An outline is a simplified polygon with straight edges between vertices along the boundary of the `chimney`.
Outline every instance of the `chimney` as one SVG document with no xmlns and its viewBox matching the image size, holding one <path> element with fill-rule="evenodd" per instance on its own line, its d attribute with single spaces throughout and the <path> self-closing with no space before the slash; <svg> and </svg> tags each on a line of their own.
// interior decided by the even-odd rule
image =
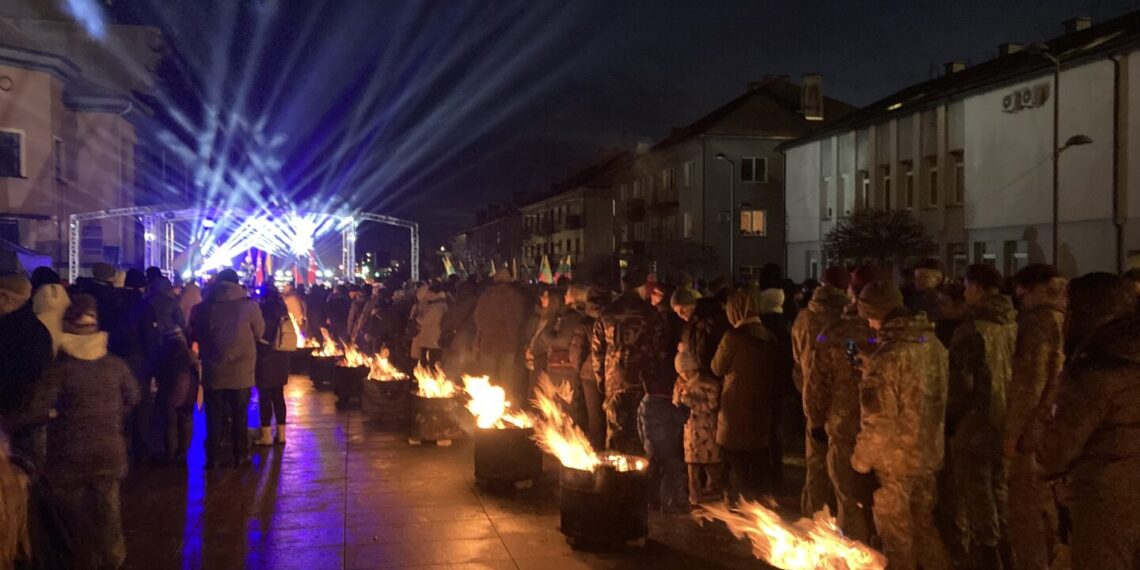
<svg viewBox="0 0 1140 570">
<path fill-rule="evenodd" d="M 1019 43 L 1014 43 L 1006 42 L 1008 43 L 1003 43 L 998 46 L 998 56 L 1003 57 L 1023 51 L 1023 45 Z"/>
<path fill-rule="evenodd" d="M 1091 17 L 1085 16 L 1080 16 L 1069 19 L 1063 22 L 1064 29 L 1066 34 L 1074 33 L 1085 30 L 1091 27 L 1092 23 Z"/>
<path fill-rule="evenodd" d="M 944 63 L 944 69 L 945 75 L 950 75 L 962 71 L 966 68 L 965 62 L 961 61 L 952 61 Z"/>
<path fill-rule="evenodd" d="M 822 93 L 822 75 L 818 74 L 804 74 L 801 79 L 801 111 L 805 119 L 811 121 L 820 121 L 824 120 L 824 101 Z"/>
</svg>

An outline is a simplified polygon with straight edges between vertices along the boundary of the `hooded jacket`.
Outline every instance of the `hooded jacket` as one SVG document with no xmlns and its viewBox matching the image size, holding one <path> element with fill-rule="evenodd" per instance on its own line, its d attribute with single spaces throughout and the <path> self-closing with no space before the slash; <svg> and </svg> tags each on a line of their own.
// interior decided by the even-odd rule
<svg viewBox="0 0 1140 570">
<path fill-rule="evenodd" d="M 654 382 L 653 374 L 659 374 L 666 357 L 666 344 L 665 324 L 659 312 L 634 291 L 628 291 L 609 306 L 595 322 L 591 335 L 591 354 L 595 375 L 602 384 L 607 398 L 623 393 L 644 391 L 646 382 Z M 670 382 L 668 394 L 672 395 L 672 386 Z"/>
<path fill-rule="evenodd" d="M 852 465 L 861 470 L 870 469 L 896 477 L 930 475 L 942 467 L 945 442 L 944 426 L 947 394 L 948 353 L 935 336 L 934 327 L 923 313 L 897 315 L 884 323 L 875 340 L 877 346 L 866 361 L 864 374 L 860 387 L 860 427 L 852 460 Z"/>
<path fill-rule="evenodd" d="M 447 308 L 447 299 L 445 294 L 431 291 L 427 285 L 423 285 L 418 290 L 416 295 L 417 299 L 413 316 L 418 326 L 418 331 L 411 344 L 411 353 L 413 357 L 421 357 L 421 349 L 438 349 L 441 332 L 441 324 Z"/>
<path fill-rule="evenodd" d="M 771 446 L 772 418 L 779 403 L 776 396 L 781 357 L 777 339 L 759 320 L 752 294 L 738 293 L 730 298 L 726 311 L 728 319 L 735 327 L 726 332 L 720 342 L 711 364 L 712 373 L 723 378 L 717 422 L 716 443 L 731 450 L 757 450 Z"/>
<path fill-rule="evenodd" d="M 208 389 L 241 389 L 250 388 L 254 385 L 257 341 L 265 335 L 265 324 L 262 314 L 256 302 L 248 298 L 243 288 L 235 283 L 219 282 L 209 288 L 208 298 L 193 309 L 189 326 L 191 339 L 199 343 L 203 374 L 203 384 Z"/>
<path fill-rule="evenodd" d="M 52 348 L 53 354 L 57 353 L 63 333 L 62 326 L 64 312 L 70 304 L 70 299 L 65 289 L 60 284 L 47 284 L 42 286 L 37 290 L 32 299 L 33 311 L 52 337 Z"/>
<path fill-rule="evenodd" d="M 148 292 L 144 297 L 154 310 L 158 331 L 164 338 L 174 336 L 180 332 L 185 333 L 186 324 L 185 317 L 180 302 L 176 297 L 172 286 L 169 280 L 163 277 L 152 280 L 148 286 Z"/>
<path fill-rule="evenodd" d="M 830 441 L 847 445 L 854 445 L 860 424 L 859 384 L 863 373 L 852 361 L 847 351 L 847 342 L 853 342 L 859 354 L 869 354 L 875 346 L 872 342 L 874 335 L 866 320 L 858 316 L 857 305 L 853 303 L 847 306 L 839 319 L 821 331 L 813 340 L 814 346 L 808 353 L 810 358 L 807 368 L 811 371 L 803 390 L 804 415 L 809 429 L 825 428 Z"/>
<path fill-rule="evenodd" d="M 1046 396 L 1055 392 L 1064 362 L 1064 339 L 1063 335 L 1064 311 L 1064 280 L 1057 279 L 1055 284 L 1036 288 L 1022 296 L 1018 322 L 1017 344 L 1014 355 L 1012 376 L 1008 391 L 1004 435 L 1006 441 L 1018 442 L 1025 435 L 1027 426 L 1039 415 L 1041 402 L 1047 401 Z"/>
<path fill-rule="evenodd" d="M 64 334 L 61 340 L 60 355 L 45 373 L 27 410 L 13 417 L 12 422 L 19 424 L 48 423 L 52 408 L 59 413 L 48 425 L 48 452 L 44 471 L 52 479 L 65 484 L 95 478 L 125 476 L 127 468 L 126 441 L 123 436 L 124 417 L 140 400 L 139 388 L 126 362 L 107 352 L 108 336 L 105 332 L 84 335 Z"/>
<path fill-rule="evenodd" d="M 791 331 L 792 348 L 794 363 L 793 371 L 795 384 L 802 392 L 806 380 L 811 377 L 811 351 L 817 344 L 816 339 L 823 330 L 840 319 L 845 309 L 851 302 L 846 292 L 829 285 L 823 285 L 816 289 L 806 308 L 797 315 Z"/>
<path fill-rule="evenodd" d="M 959 451 L 990 458 L 1000 458 L 1006 403 L 1006 391 L 1012 376 L 1013 359 L 1017 338 L 1017 314 L 1009 297 L 995 293 L 988 296 L 978 304 L 969 307 L 968 318 L 955 332 L 949 348 L 949 392 L 946 415 L 947 434 L 952 438 L 952 446 Z"/>
<path fill-rule="evenodd" d="M 1055 404 L 1037 452 L 1037 460 L 1047 477 L 1061 480 L 1062 494 L 1074 501 L 1118 500 L 1140 501 L 1140 316 L 1130 316 L 1103 326 L 1075 350 L 1061 378 Z"/>
</svg>

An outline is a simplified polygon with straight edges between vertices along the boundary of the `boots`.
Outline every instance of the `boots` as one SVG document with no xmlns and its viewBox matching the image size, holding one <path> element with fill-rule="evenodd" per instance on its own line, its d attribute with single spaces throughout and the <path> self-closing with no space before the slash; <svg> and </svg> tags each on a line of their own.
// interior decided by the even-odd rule
<svg viewBox="0 0 1140 570">
<path fill-rule="evenodd" d="M 276 427 L 276 437 L 273 443 L 280 445 L 284 445 L 286 442 L 286 424 L 278 424 Z"/>
<path fill-rule="evenodd" d="M 254 445 L 263 446 L 270 446 L 274 444 L 270 427 L 260 427 L 256 437 L 254 440 Z"/>
</svg>

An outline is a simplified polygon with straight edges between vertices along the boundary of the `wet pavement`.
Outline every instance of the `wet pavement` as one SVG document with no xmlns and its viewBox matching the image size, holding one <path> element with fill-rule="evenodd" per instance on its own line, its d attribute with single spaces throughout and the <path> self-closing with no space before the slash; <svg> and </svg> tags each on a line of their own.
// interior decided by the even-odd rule
<svg viewBox="0 0 1140 570">
<path fill-rule="evenodd" d="M 628 546 L 607 553 L 572 551 L 558 530 L 557 463 L 548 456 L 543 478 L 532 489 L 489 492 L 475 486 L 469 439 L 447 447 L 409 445 L 404 433 L 385 430 L 365 421 L 359 411 L 337 412 L 334 395 L 315 390 L 305 376 L 293 376 L 285 392 L 290 416 L 287 446 L 255 448 L 252 468 L 225 468 L 203 471 L 204 416 L 196 414 L 194 449 L 187 468 L 136 468 L 123 485 L 124 521 L 128 550 L 128 569 L 194 569 L 267 568 L 304 570 L 398 568 L 512 569 L 629 568 L 679 569 L 762 568 L 745 544 L 735 540 L 721 524 L 700 526 L 687 516 L 651 514 L 649 539 L 644 547 Z M 256 404 L 251 404 L 250 419 L 256 419 Z"/>
</svg>

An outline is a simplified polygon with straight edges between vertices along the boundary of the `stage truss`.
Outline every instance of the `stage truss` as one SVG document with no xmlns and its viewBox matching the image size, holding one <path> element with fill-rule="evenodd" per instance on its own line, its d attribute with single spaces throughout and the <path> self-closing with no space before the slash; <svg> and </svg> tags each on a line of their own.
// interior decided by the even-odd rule
<svg viewBox="0 0 1140 570">
<path fill-rule="evenodd" d="M 190 208 L 174 209 L 156 206 L 141 207 L 121 208 L 74 214 L 69 217 L 68 270 L 70 282 L 74 282 L 79 275 L 81 227 L 84 222 L 123 217 L 135 217 L 142 223 L 144 232 L 144 262 L 146 266 L 155 266 L 171 271 L 175 254 L 174 233 L 174 223 L 201 218 L 240 217 L 246 218 L 266 214 L 264 209 L 230 208 Z M 410 234 L 410 272 L 412 281 L 419 281 L 420 246 L 418 223 L 390 216 L 365 212 L 359 212 L 348 216 L 309 212 L 297 212 L 326 219 L 332 219 L 340 223 L 342 250 L 341 262 L 346 274 L 353 274 L 356 262 L 355 248 L 357 224 L 361 222 L 380 223 L 408 229 Z"/>
</svg>

